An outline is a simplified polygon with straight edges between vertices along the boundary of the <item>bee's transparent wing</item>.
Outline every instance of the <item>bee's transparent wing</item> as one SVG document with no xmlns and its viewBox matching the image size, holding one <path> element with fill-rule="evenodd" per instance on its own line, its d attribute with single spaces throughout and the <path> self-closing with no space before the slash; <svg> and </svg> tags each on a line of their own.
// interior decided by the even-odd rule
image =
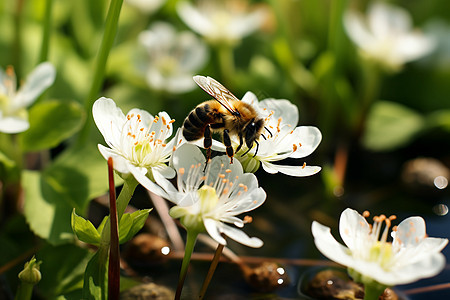
<svg viewBox="0 0 450 300">
<path fill-rule="evenodd" d="M 232 114 L 236 114 L 237 113 L 232 103 L 234 101 L 241 101 L 237 97 L 233 95 L 230 91 L 217 81 L 210 77 L 206 77 L 198 75 L 193 77 L 194 81 L 206 92 L 213 97 Z"/>
</svg>

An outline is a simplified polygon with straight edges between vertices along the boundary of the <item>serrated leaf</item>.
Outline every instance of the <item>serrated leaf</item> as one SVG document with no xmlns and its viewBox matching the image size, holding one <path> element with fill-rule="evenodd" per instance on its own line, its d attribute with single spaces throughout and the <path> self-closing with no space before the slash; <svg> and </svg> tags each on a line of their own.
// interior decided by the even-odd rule
<svg viewBox="0 0 450 300">
<path fill-rule="evenodd" d="M 31 107 L 29 114 L 30 129 L 20 134 L 20 140 L 24 151 L 35 151 L 52 148 L 60 144 L 61 142 L 75 134 L 81 127 L 84 117 L 84 112 L 80 104 L 76 102 L 63 102 L 55 100 L 49 100 L 51 101 L 40 102 Z"/>
<path fill-rule="evenodd" d="M 93 245 L 100 245 L 100 235 L 94 226 L 91 222 L 76 214 L 74 209 L 71 216 L 71 224 L 72 228 L 78 239 L 86 243 Z"/>
<path fill-rule="evenodd" d="M 365 147 L 372 150 L 381 151 L 393 150 L 406 144 L 418 133 L 424 128 L 424 120 L 421 115 L 409 108 L 397 103 L 385 101 L 379 101 L 374 104 L 368 116 L 365 133 L 362 140 Z"/>
</svg>

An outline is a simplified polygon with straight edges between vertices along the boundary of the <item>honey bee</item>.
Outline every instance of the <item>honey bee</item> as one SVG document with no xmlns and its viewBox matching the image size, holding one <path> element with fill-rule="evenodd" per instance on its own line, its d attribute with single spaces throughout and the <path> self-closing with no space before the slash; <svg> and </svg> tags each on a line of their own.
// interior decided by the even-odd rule
<svg viewBox="0 0 450 300">
<path fill-rule="evenodd" d="M 204 147 L 206 150 L 206 163 L 208 163 L 211 157 L 212 133 L 221 133 L 223 138 L 223 143 L 226 148 L 226 153 L 230 158 L 232 164 L 234 153 L 239 151 L 243 145 L 244 141 L 248 149 L 242 156 L 246 154 L 250 151 L 254 144 L 256 144 L 255 157 L 257 153 L 259 145 L 258 140 L 261 135 L 265 138 L 262 132 L 265 127 L 265 123 L 264 118 L 260 117 L 255 109 L 249 104 L 241 101 L 231 93 L 228 89 L 211 77 L 198 76 L 194 76 L 193 79 L 201 88 L 215 99 L 207 101 L 200 104 L 190 112 L 184 121 L 183 126 L 183 135 L 187 141 L 194 141 L 204 137 Z M 231 144 L 230 135 L 239 137 L 239 145 L 234 152 Z"/>
</svg>

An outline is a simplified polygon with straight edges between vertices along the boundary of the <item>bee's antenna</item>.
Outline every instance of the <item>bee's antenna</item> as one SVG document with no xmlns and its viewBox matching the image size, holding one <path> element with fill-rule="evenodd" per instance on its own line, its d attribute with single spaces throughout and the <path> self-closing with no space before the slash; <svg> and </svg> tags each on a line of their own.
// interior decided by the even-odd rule
<svg viewBox="0 0 450 300">
<path fill-rule="evenodd" d="M 264 125 L 265 131 L 266 129 L 269 133 L 271 138 L 273 137 L 273 135 L 269 129 L 265 126 Z"/>
<path fill-rule="evenodd" d="M 263 140 L 267 140 L 267 139 L 264 134 L 261 134 L 261 136 L 265 139 Z"/>
</svg>

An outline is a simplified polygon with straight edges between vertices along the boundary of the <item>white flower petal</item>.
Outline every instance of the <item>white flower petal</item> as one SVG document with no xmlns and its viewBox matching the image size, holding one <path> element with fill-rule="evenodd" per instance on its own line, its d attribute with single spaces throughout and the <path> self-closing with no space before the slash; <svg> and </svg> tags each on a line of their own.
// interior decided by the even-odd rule
<svg viewBox="0 0 450 300">
<path fill-rule="evenodd" d="M 259 248 L 263 246 L 263 241 L 258 238 L 254 237 L 251 238 L 241 230 L 227 225 L 223 224 L 221 229 L 224 234 L 228 237 L 244 245 L 255 248 Z"/>
<path fill-rule="evenodd" d="M 374 36 L 369 30 L 365 23 L 364 19 L 362 15 L 353 11 L 347 11 L 344 16 L 344 25 L 347 32 L 350 37 L 357 46 L 364 49 L 370 47 L 374 40 Z"/>
<path fill-rule="evenodd" d="M 104 146 L 100 144 L 98 144 L 98 148 L 103 157 L 104 157 L 107 161 L 110 156 L 113 160 L 113 166 L 115 170 L 121 173 L 127 174 L 130 173 L 129 168 L 129 162 L 120 154 L 119 154 L 113 150 Z"/>
<path fill-rule="evenodd" d="M 364 274 L 381 283 L 390 286 L 412 283 L 420 279 L 434 276 L 441 272 L 445 266 L 445 257 L 440 253 L 436 253 L 433 255 L 428 257 L 428 258 L 415 263 L 409 264 L 401 268 L 397 268 L 389 271 L 383 269 L 378 264 L 372 263 L 371 267 L 367 267 L 367 263 L 354 264 L 353 268 L 362 274 Z"/>
<path fill-rule="evenodd" d="M 309 176 L 313 175 L 317 173 L 321 170 L 321 167 L 315 166 L 299 166 L 279 165 L 275 164 L 265 161 L 261 161 L 264 170 L 269 173 L 274 174 L 279 172 L 290 176 L 302 177 Z"/>
<path fill-rule="evenodd" d="M 121 135 L 126 118 L 121 109 L 117 107 L 115 103 L 112 99 L 102 97 L 94 102 L 92 110 L 93 110 L 93 118 L 97 127 L 103 136 L 108 145 L 117 149 L 121 143 L 120 141 Z"/>
<path fill-rule="evenodd" d="M 310 155 L 317 148 L 321 141 L 322 135 L 320 131 L 317 127 L 311 126 L 300 126 L 295 129 L 292 135 L 294 137 L 301 143 L 301 146 L 298 146 L 296 152 L 295 150 L 289 157 L 296 158 L 302 158 Z"/>
<path fill-rule="evenodd" d="M 269 98 L 271 99 L 266 99 L 260 102 L 259 106 L 263 108 L 267 108 L 268 112 L 273 111 L 274 113 L 271 119 L 274 122 L 275 126 L 279 118 L 283 118 L 281 119 L 282 124 L 289 124 L 293 128 L 298 125 L 299 116 L 298 109 L 296 105 L 292 104 L 289 100 L 283 99 L 277 99 Z"/>
<path fill-rule="evenodd" d="M 355 210 L 348 208 L 342 212 L 339 223 L 339 228 L 340 234 L 342 239 L 349 249 L 353 251 L 359 248 L 358 242 L 363 243 L 367 238 L 371 230 L 371 229 L 365 218 L 362 216 Z"/>
<path fill-rule="evenodd" d="M 172 168 L 164 164 L 159 164 L 159 165 L 152 167 L 152 172 L 156 172 L 167 178 L 174 178 L 176 174 L 175 170 Z"/>
<path fill-rule="evenodd" d="M 38 65 L 28 76 L 23 86 L 18 91 L 14 100 L 15 103 L 13 105 L 16 107 L 24 107 L 28 106 L 35 101 L 40 94 L 50 86 L 52 85 L 55 79 L 56 74 L 56 70 L 52 64 L 48 62 L 45 62 Z"/>
<path fill-rule="evenodd" d="M 184 168 L 187 177 L 187 172 L 192 165 L 203 164 L 205 163 L 205 158 L 199 148 L 191 144 L 184 144 L 177 148 L 173 155 L 172 160 L 174 167 L 177 171 L 181 168 Z"/>
<path fill-rule="evenodd" d="M 369 8 L 368 13 L 368 17 L 369 27 L 376 37 L 381 39 L 387 36 L 395 34 L 402 34 L 407 32 L 411 29 L 412 25 L 412 21 L 410 16 L 405 10 L 398 7 L 381 2 L 374 2 Z"/>
<path fill-rule="evenodd" d="M 353 260 L 350 250 L 337 242 L 331 234 L 330 228 L 323 225 L 315 221 L 314 221 L 311 228 L 314 239 L 315 244 L 319 251 L 329 259 L 334 261 L 345 266 L 350 266 L 353 264 Z"/>
<path fill-rule="evenodd" d="M 259 102 L 258 99 L 255 94 L 249 91 L 247 91 L 244 95 L 241 100 L 242 101 L 251 105 L 255 107 L 257 107 L 259 106 L 258 103 Z"/>
<path fill-rule="evenodd" d="M 168 194 L 159 186 L 150 180 L 146 175 L 146 173 L 142 172 L 139 168 L 130 165 L 129 169 L 130 169 L 131 174 L 133 174 L 133 175 L 140 184 L 150 191 L 164 198 L 169 198 Z"/>
<path fill-rule="evenodd" d="M 209 35 L 213 26 L 209 18 L 208 18 L 191 4 L 190 2 L 184 1 L 180 1 L 177 5 L 177 11 L 181 19 L 194 31 L 202 35 L 207 36 Z"/>
<path fill-rule="evenodd" d="M 5 117 L 0 117 L 0 132 L 11 134 L 19 133 L 28 130 L 29 126 L 30 126 L 28 120 L 29 119 L 24 119 L 19 116 L 9 116 Z"/>
<path fill-rule="evenodd" d="M 225 239 L 222 237 L 221 233 L 222 233 L 220 229 L 218 228 L 223 226 L 223 224 L 213 219 L 209 218 L 205 218 L 203 221 L 205 227 L 209 235 L 216 241 L 220 244 L 225 245 L 227 244 Z"/>
<path fill-rule="evenodd" d="M 420 217 L 411 217 L 404 220 L 398 225 L 393 244 L 394 247 L 398 247 L 403 246 L 408 247 L 413 245 L 417 245 L 419 243 L 425 238 L 426 234 L 425 221 Z"/>
<path fill-rule="evenodd" d="M 242 15 L 229 23 L 228 33 L 233 36 L 236 40 L 247 36 L 251 34 L 258 29 L 259 29 L 263 22 L 265 17 L 265 13 L 261 8 L 245 15 Z"/>
<path fill-rule="evenodd" d="M 393 56 L 397 56 L 405 62 L 413 61 L 422 57 L 430 53 L 436 46 L 435 42 L 431 39 L 418 32 L 414 32 L 407 35 L 402 36 L 398 37 L 398 42 L 395 47 L 392 48 Z"/>
</svg>

